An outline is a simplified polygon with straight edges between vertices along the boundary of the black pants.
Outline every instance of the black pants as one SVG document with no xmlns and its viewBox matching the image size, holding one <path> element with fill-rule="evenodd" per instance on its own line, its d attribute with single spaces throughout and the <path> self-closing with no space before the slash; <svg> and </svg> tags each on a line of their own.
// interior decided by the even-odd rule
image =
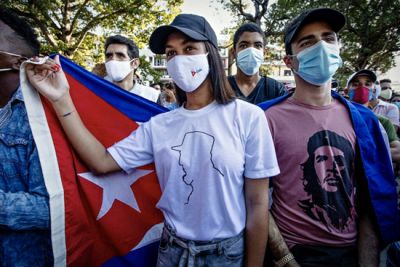
<svg viewBox="0 0 400 267">
<path fill-rule="evenodd" d="M 320 246 L 300 245 L 296 245 L 290 250 L 297 262 L 302 267 L 358 267 L 358 257 L 357 250 L 356 246 L 336 247 Z M 264 264 L 264 266 L 274 266 L 271 260 L 271 255 L 267 255 L 267 260 Z"/>
</svg>

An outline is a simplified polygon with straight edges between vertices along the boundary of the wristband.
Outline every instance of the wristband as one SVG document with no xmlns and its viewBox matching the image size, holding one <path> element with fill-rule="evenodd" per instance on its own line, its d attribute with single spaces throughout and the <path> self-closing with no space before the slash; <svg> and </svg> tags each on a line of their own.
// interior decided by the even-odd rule
<svg viewBox="0 0 400 267">
<path fill-rule="evenodd" d="M 294 257 L 292 253 L 290 253 L 286 255 L 280 259 L 278 261 L 274 262 L 276 267 L 282 267 L 284 266 L 291 261 L 294 260 Z"/>
<path fill-rule="evenodd" d="M 60 117 L 64 117 L 63 118 L 68 116 L 72 114 L 74 111 L 75 110 L 68 112 L 64 114 L 60 115 Z"/>
</svg>

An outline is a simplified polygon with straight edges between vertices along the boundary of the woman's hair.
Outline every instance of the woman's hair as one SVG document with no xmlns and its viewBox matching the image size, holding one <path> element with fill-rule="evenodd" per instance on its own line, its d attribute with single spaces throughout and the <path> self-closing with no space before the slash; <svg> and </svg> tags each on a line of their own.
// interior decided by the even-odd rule
<svg viewBox="0 0 400 267">
<path fill-rule="evenodd" d="M 209 67 L 209 72 L 208 76 L 210 79 L 212 89 L 212 93 L 216 101 L 220 104 L 226 104 L 234 100 L 236 96 L 230 85 L 226 76 L 222 60 L 217 49 L 210 43 L 206 41 L 204 43 L 209 56 L 207 56 Z M 186 102 L 186 93 L 182 90 L 175 84 L 176 88 L 177 88 L 176 93 L 178 102 L 180 105 Z"/>
</svg>

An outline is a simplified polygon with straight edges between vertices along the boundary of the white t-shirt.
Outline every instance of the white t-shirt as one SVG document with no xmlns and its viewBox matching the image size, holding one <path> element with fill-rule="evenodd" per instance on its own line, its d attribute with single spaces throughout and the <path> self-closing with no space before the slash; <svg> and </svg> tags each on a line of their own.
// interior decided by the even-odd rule
<svg viewBox="0 0 400 267">
<path fill-rule="evenodd" d="M 398 126 L 399 126 L 399 108 L 395 105 L 391 103 L 389 103 L 379 99 L 378 102 L 378 104 L 372 109 L 374 113 L 383 116 L 387 118 L 391 121 L 393 125 Z"/>
<path fill-rule="evenodd" d="M 167 223 L 174 227 L 178 236 L 184 238 L 192 240 L 211 240 L 217 238 L 227 238 L 237 235 L 244 229 L 246 216 L 244 192 L 244 176 L 254 179 L 274 176 L 279 173 L 275 152 L 269 128 L 264 113 L 259 107 L 240 100 L 236 100 L 226 105 L 221 105 L 214 102 L 199 110 L 188 110 L 182 107 L 156 116 L 149 121 L 143 124 L 126 138 L 107 149 L 122 169 L 126 171 L 150 163 L 154 161 L 161 188 L 162 194 L 157 206 L 163 213 Z"/>
<path fill-rule="evenodd" d="M 129 92 L 133 93 L 149 100 L 155 102 L 157 102 L 160 92 L 154 88 L 139 84 L 140 83 L 136 82 L 135 83 L 132 89 L 129 90 Z"/>
</svg>

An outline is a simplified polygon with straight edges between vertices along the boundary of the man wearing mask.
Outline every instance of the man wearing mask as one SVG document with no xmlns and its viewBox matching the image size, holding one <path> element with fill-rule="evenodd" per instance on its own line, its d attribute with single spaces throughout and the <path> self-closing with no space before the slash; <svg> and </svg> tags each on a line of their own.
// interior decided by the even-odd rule
<svg viewBox="0 0 400 267">
<path fill-rule="evenodd" d="M 285 64 L 295 72 L 296 89 L 294 93 L 260 104 L 265 111 L 270 127 L 281 172 L 271 180 L 273 188 L 269 235 L 269 248 L 278 267 L 287 264 L 295 265 L 296 261 L 302 266 L 379 266 L 379 240 L 390 242 L 400 236 L 397 223 L 399 216 L 397 201 L 396 184 L 389 156 L 375 115 L 368 109 L 360 105 L 355 105 L 331 91 L 331 78 L 342 63 L 339 53 L 339 46 L 337 34 L 345 24 L 345 16 L 338 11 L 327 8 L 320 8 L 305 11 L 290 22 L 285 31 L 284 39 L 286 53 Z M 278 242 L 282 236 L 284 241 Z"/>
<path fill-rule="evenodd" d="M 52 266 L 53 260 L 50 233 L 50 223 L 49 200 L 43 177 L 36 146 L 30 128 L 22 95 L 19 86 L 19 68 L 22 62 L 28 58 L 38 55 L 40 46 L 32 29 L 28 24 L 9 10 L 0 7 L 0 152 L 0 266 Z"/>
<path fill-rule="evenodd" d="M 375 113 L 379 115 L 383 116 L 387 118 L 392 122 L 396 129 L 396 132 L 399 126 L 399 109 L 393 104 L 389 103 L 392 96 L 392 91 L 390 86 L 391 85 L 387 83 L 387 80 L 382 80 L 384 85 L 380 84 L 379 92 L 376 97 L 369 101 L 369 106 L 372 110 Z M 379 97 L 380 99 L 377 98 Z"/>
<path fill-rule="evenodd" d="M 358 103 L 365 106 L 365 107 L 369 107 L 369 101 L 377 98 L 377 94 L 379 94 L 379 87 L 377 88 L 376 82 L 377 78 L 374 72 L 367 70 L 361 70 L 354 73 L 349 77 L 347 84 L 348 89 L 349 87 L 349 97 L 351 101 Z M 379 121 L 384 129 L 384 133 L 387 135 L 391 157 L 394 163 L 400 163 L 400 143 L 397 136 L 395 127 L 393 125 L 390 120 L 377 114 L 376 115 Z"/>
<path fill-rule="evenodd" d="M 115 35 L 107 38 L 105 45 L 105 56 L 106 60 L 105 64 L 107 75 L 105 79 L 110 81 L 123 89 L 157 103 L 160 92 L 154 88 L 142 85 L 135 79 L 135 72 L 140 63 L 139 56 L 139 51 L 137 46 L 132 40 L 120 35 Z"/>
<path fill-rule="evenodd" d="M 391 86 L 391 80 L 389 79 L 383 79 L 381 80 L 380 81 L 381 91 L 380 98 L 385 101 L 389 103 L 392 97 L 393 92 Z"/>
<path fill-rule="evenodd" d="M 234 34 L 233 48 L 232 52 L 233 56 L 236 60 L 237 70 L 237 74 L 233 76 L 228 77 L 228 79 L 237 96 L 251 103 L 256 104 L 272 99 L 285 94 L 285 89 L 284 85 L 271 78 L 262 76 L 259 74 L 259 69 L 264 59 L 265 41 L 264 34 L 260 27 L 253 23 L 245 23 Z"/>
</svg>

